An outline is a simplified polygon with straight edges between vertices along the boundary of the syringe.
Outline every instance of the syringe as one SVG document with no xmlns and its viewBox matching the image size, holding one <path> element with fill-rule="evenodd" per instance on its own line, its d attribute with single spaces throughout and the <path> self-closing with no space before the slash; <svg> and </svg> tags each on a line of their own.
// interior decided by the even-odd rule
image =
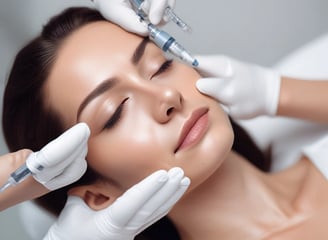
<svg viewBox="0 0 328 240">
<path fill-rule="evenodd" d="M 30 161 L 35 161 L 34 158 L 36 158 L 38 153 L 39 152 L 32 152 L 28 157 L 25 163 L 16 170 L 13 172 L 12 172 L 7 181 L 4 185 L 1 186 L 0 191 L 1 192 L 7 189 L 8 187 L 17 185 L 18 184 L 25 180 L 27 177 L 32 175 L 34 170 L 40 171 L 44 169 L 44 168 L 42 165 L 33 163 L 35 164 L 33 165 L 29 164 L 29 160 Z M 30 169 L 31 167 L 32 171 Z"/>
<path fill-rule="evenodd" d="M 143 21 L 147 24 L 149 32 L 149 38 L 160 48 L 165 52 L 169 52 L 174 56 L 178 58 L 189 65 L 196 67 L 198 66 L 198 61 L 193 57 L 171 36 L 166 32 L 157 28 L 156 26 L 149 22 L 147 14 L 143 11 L 142 6 L 143 0 L 130 0 L 131 3 L 137 15 L 140 17 L 141 21 Z M 172 19 L 180 26 L 184 26 L 185 29 L 191 29 L 169 8 L 166 10 Z"/>
<path fill-rule="evenodd" d="M 166 32 L 157 28 L 152 24 L 148 22 L 149 37 L 155 44 L 165 52 L 169 52 L 170 53 L 174 56 L 178 58 L 182 61 L 186 63 L 191 66 L 196 67 L 199 65 L 198 61 L 187 52 L 175 39 Z"/>
<path fill-rule="evenodd" d="M 76 173 L 83 174 L 86 166 L 85 158 L 87 151 L 87 142 L 90 135 L 90 128 L 84 123 L 78 123 L 58 137 L 47 144 L 39 151 L 30 153 L 23 165 L 22 165 L 10 175 L 6 183 L 0 187 L 0 193 L 9 187 L 17 185 L 32 175 L 34 179 L 49 189 L 53 189 L 54 186 L 58 188 L 73 182 L 74 178 L 76 182 Z M 71 174 L 74 169 L 74 173 L 71 177 L 67 175 L 67 169 L 71 169 Z M 73 169 L 69 167 L 74 167 Z"/>
<path fill-rule="evenodd" d="M 167 17 L 170 17 L 168 18 L 184 31 L 187 32 L 191 32 L 192 30 L 190 26 L 179 17 L 178 17 L 172 9 L 173 8 L 168 7 L 165 9 L 165 13 Z"/>
<path fill-rule="evenodd" d="M 164 12 L 167 17 L 185 32 L 191 32 L 192 30 L 190 26 L 179 17 L 177 15 L 170 6 L 166 7 L 165 12 Z M 142 3 L 143 5 L 144 0 L 130 0 L 130 2 L 135 10 L 137 15 L 141 17 L 142 19 L 147 21 L 148 20 L 148 16 L 147 15 L 142 8 Z"/>
<path fill-rule="evenodd" d="M 32 173 L 27 166 L 25 162 L 24 164 L 11 174 L 6 183 L 0 188 L 0 192 L 1 192 L 7 189 L 8 187 L 17 185 L 18 184 L 24 180 L 29 176 L 33 174 Z"/>
</svg>

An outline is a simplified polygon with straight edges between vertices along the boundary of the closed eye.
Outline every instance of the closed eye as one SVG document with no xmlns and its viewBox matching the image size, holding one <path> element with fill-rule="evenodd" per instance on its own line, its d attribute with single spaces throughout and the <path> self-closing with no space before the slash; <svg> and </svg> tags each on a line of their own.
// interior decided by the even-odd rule
<svg viewBox="0 0 328 240">
<path fill-rule="evenodd" d="M 124 103 L 129 99 L 127 98 L 122 101 L 122 102 L 115 111 L 114 113 L 105 124 L 103 128 L 104 129 L 108 129 L 112 128 L 118 123 L 121 118 L 122 113 L 124 105 Z"/>
<path fill-rule="evenodd" d="M 173 61 L 172 59 L 165 61 L 155 73 L 153 74 L 151 78 L 152 78 L 163 73 L 169 69 L 172 65 Z"/>
</svg>

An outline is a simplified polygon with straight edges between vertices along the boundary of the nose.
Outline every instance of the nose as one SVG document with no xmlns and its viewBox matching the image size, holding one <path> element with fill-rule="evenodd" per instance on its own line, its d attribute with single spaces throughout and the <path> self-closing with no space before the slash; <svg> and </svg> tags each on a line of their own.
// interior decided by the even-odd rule
<svg viewBox="0 0 328 240">
<path fill-rule="evenodd" d="M 154 98 L 149 100 L 151 101 L 153 115 L 156 120 L 160 123 L 165 123 L 169 121 L 174 115 L 175 113 L 180 111 L 182 109 L 183 101 L 183 97 L 180 92 L 173 88 L 163 86 L 159 86 L 153 93 L 154 93 Z"/>
</svg>

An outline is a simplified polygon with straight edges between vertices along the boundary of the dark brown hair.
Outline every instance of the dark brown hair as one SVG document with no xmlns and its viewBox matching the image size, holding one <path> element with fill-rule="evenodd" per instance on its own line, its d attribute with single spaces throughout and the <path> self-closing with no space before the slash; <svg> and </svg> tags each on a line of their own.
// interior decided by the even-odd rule
<svg viewBox="0 0 328 240">
<path fill-rule="evenodd" d="M 45 102 L 48 97 L 44 95 L 43 87 L 49 75 L 56 57 L 58 50 L 61 46 L 62 42 L 76 30 L 85 25 L 92 22 L 105 20 L 97 11 L 86 8 L 69 8 L 57 16 L 53 17 L 43 29 L 40 35 L 34 39 L 18 52 L 12 67 L 4 93 L 2 123 L 5 139 L 10 151 L 16 151 L 23 148 L 27 148 L 33 151 L 39 151 L 44 145 L 57 137 L 66 130 L 63 125 L 59 116 L 53 109 L 49 109 Z M 38 199 L 37 202 L 52 212 L 58 214 L 59 210 L 64 206 L 66 199 L 66 192 L 72 185 L 50 193 Z M 85 175 L 77 184 L 92 182 L 97 177 L 92 170 L 88 169 Z"/>
<path fill-rule="evenodd" d="M 11 70 L 5 90 L 3 104 L 3 117 L 2 122 L 5 139 L 10 151 L 15 151 L 20 149 L 27 148 L 36 151 L 65 131 L 59 115 L 45 103 L 47 98 L 44 94 L 43 87 L 47 79 L 56 57 L 56 55 L 63 41 L 76 30 L 85 25 L 92 22 L 106 20 L 95 10 L 83 7 L 78 7 L 74 8 L 69 8 L 53 18 L 45 25 L 41 34 L 30 42 L 17 54 Z M 236 136 L 233 149 L 251 161 L 262 170 L 268 170 L 270 166 L 270 162 L 256 146 L 246 132 L 238 125 L 232 121 L 232 125 Z M 86 173 L 80 180 L 73 184 L 58 190 L 52 192 L 36 200 L 38 204 L 44 207 L 53 213 L 58 214 L 65 205 L 67 190 L 74 186 L 90 183 L 99 177 L 92 169 L 88 169 Z M 165 217 L 142 233 L 137 239 L 154 239 L 158 240 L 163 239 L 179 239 L 178 235 L 169 219 Z"/>
</svg>

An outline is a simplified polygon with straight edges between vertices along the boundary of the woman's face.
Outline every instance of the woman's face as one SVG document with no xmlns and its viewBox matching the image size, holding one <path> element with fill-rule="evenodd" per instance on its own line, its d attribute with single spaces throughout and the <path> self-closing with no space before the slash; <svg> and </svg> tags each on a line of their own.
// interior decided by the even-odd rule
<svg viewBox="0 0 328 240">
<path fill-rule="evenodd" d="M 91 129 L 91 133 L 87 158 L 88 164 L 101 174 L 117 183 L 123 191 L 154 171 L 179 166 L 191 180 L 191 186 L 199 184 L 216 170 L 230 150 L 233 139 L 231 127 L 227 117 L 217 102 L 199 93 L 195 87 L 195 81 L 200 78 L 199 74 L 192 68 L 175 61 L 169 61 L 163 56 L 162 51 L 152 43 L 140 37 L 125 31 L 115 25 L 105 21 L 88 24 L 72 34 L 64 43 L 60 50 L 56 61 L 45 88 L 48 103 L 50 107 L 59 113 L 67 128 L 78 122 L 86 122 Z"/>
</svg>

